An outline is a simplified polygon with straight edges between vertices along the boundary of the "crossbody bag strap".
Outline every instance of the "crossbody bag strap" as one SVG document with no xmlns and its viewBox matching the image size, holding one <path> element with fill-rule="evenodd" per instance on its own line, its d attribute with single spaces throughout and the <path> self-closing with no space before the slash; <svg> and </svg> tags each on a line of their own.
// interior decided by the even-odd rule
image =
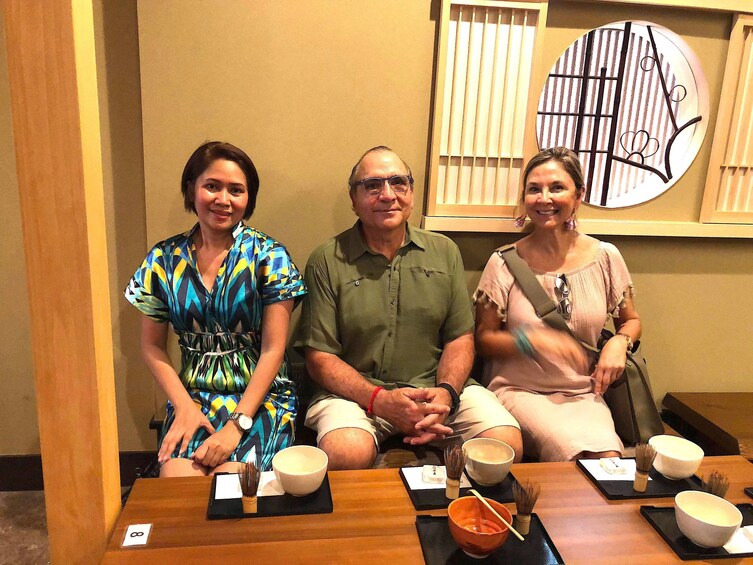
<svg viewBox="0 0 753 565">
<path fill-rule="evenodd" d="M 514 276 L 526 296 L 533 306 L 539 318 L 545 319 L 552 312 L 556 313 L 556 305 L 550 298 L 536 278 L 534 273 L 527 264 L 518 254 L 514 244 L 498 251 L 498 253 L 505 261 L 509 269 Z"/>
<path fill-rule="evenodd" d="M 554 329 L 566 332 L 587 349 L 598 354 L 600 350 L 577 338 L 567 324 L 565 320 L 557 310 L 557 306 L 551 299 L 537 279 L 535 275 L 528 265 L 518 254 L 513 244 L 496 251 L 502 257 L 524 293 L 533 306 L 538 317 Z"/>
</svg>

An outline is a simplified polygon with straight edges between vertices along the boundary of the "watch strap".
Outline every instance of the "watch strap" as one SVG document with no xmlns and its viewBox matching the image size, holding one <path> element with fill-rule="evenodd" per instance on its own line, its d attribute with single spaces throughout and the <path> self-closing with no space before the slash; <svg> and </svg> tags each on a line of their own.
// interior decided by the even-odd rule
<svg viewBox="0 0 753 565">
<path fill-rule="evenodd" d="M 456 412 L 459 406 L 460 399 L 458 394 L 456 390 L 450 384 L 446 383 L 438 383 L 437 387 L 447 390 L 451 397 L 451 405 L 449 414 L 452 415 Z"/>
<path fill-rule="evenodd" d="M 234 412 L 229 415 L 228 420 L 232 422 L 241 433 L 247 432 L 248 430 L 243 428 L 240 423 L 240 418 L 246 416 L 244 417 L 249 417 L 244 414 L 239 412 Z"/>
</svg>

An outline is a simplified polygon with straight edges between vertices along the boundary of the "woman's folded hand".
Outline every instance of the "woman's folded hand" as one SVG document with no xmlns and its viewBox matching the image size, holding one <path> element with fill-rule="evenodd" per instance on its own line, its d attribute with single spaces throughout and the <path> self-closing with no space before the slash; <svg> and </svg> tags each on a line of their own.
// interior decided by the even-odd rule
<svg viewBox="0 0 753 565">
<path fill-rule="evenodd" d="M 621 376 L 624 371 L 626 361 L 627 341 L 621 336 L 615 336 L 608 341 L 603 347 L 597 364 L 594 371 L 591 376 L 594 382 L 594 392 L 597 394 L 603 394 L 611 384 Z"/>
<path fill-rule="evenodd" d="M 216 467 L 227 461 L 231 454 L 237 447 L 241 439 L 242 435 L 236 426 L 228 422 L 220 430 L 206 439 L 196 451 L 192 454 L 191 458 L 194 462 L 211 469 Z"/>
</svg>

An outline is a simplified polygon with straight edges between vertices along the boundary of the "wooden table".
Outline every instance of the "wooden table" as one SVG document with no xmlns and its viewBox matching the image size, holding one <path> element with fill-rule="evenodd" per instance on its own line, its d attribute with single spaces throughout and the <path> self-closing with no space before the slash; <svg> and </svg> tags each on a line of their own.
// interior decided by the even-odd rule
<svg viewBox="0 0 753 565">
<path fill-rule="evenodd" d="M 138 479 L 112 534 L 102 563 L 204 563 L 210 560 L 249 562 L 318 563 L 424 563 L 415 525 L 416 514 L 445 515 L 446 510 L 416 513 L 395 468 L 359 471 L 336 471 L 329 474 L 334 506 L 333 514 L 250 519 L 207 521 L 206 514 L 211 481 L 207 478 Z M 566 562 L 622 562 L 627 558 L 634 563 L 681 562 L 639 513 L 641 504 L 672 506 L 672 499 L 648 499 L 625 501 L 608 501 L 576 467 L 573 462 L 517 464 L 511 470 L 519 480 L 531 479 L 542 484 L 542 493 L 535 509 L 562 556 Z M 739 456 L 705 458 L 699 474 L 717 469 L 730 477 L 732 483 L 727 498 L 734 503 L 753 502 L 742 490 L 753 485 L 753 464 Z M 135 523 L 153 523 L 148 547 L 127 549 L 120 547 L 126 528 Z"/>
<path fill-rule="evenodd" d="M 741 393 L 668 393 L 663 400 L 663 406 L 669 417 L 670 423 L 685 436 L 699 444 L 711 455 L 728 455 L 739 454 L 753 461 L 753 392 L 743 392 Z"/>
</svg>

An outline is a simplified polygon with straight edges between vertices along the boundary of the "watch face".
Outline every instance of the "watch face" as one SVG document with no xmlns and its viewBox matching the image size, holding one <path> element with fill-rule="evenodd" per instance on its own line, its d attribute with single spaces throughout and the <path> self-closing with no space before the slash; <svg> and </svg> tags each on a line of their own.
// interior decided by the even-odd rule
<svg viewBox="0 0 753 565">
<path fill-rule="evenodd" d="M 253 422 L 252 418 L 244 414 L 235 412 L 230 414 L 229 421 L 235 422 L 239 428 L 243 431 L 247 431 L 251 429 Z"/>
<path fill-rule="evenodd" d="M 252 425 L 252 418 L 244 414 L 240 414 L 237 419 L 239 426 L 245 431 L 251 430 Z"/>
</svg>

